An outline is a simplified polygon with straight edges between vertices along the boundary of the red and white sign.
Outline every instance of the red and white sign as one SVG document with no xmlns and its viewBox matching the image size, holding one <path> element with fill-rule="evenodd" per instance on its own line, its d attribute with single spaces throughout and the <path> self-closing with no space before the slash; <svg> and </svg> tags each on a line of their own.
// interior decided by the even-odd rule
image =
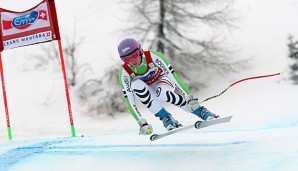
<svg viewBox="0 0 298 171">
<path fill-rule="evenodd" d="M 28 45 L 56 40 L 60 39 L 60 35 L 58 25 L 54 0 L 45 0 L 36 6 L 26 11 L 20 12 L 16 12 L 7 10 L 0 8 L 0 51 L 19 47 Z"/>
</svg>

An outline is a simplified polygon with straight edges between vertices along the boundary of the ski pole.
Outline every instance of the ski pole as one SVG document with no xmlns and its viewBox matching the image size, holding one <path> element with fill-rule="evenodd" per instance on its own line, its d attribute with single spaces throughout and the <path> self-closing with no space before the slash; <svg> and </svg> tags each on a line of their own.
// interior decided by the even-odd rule
<svg viewBox="0 0 298 171">
<path fill-rule="evenodd" d="M 209 100 L 220 96 L 224 93 L 231 87 L 241 82 L 249 80 L 262 78 L 275 76 L 280 75 L 283 73 L 282 72 L 278 73 L 269 75 L 266 75 L 251 77 L 239 80 L 235 82 L 228 86 L 225 90 L 218 94 L 208 98 L 198 103 L 201 104 Z"/>
</svg>

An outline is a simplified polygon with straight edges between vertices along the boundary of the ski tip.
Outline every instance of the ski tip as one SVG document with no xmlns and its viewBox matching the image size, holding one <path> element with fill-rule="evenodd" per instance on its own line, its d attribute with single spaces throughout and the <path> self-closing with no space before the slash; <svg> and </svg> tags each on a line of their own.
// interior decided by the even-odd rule
<svg viewBox="0 0 298 171">
<path fill-rule="evenodd" d="M 154 134 L 150 136 L 150 140 L 153 141 L 157 139 L 155 138 L 159 135 L 156 134 Z"/>
<path fill-rule="evenodd" d="M 194 127 L 197 128 L 198 128 L 203 121 L 197 121 L 196 123 L 195 121 Z"/>
</svg>

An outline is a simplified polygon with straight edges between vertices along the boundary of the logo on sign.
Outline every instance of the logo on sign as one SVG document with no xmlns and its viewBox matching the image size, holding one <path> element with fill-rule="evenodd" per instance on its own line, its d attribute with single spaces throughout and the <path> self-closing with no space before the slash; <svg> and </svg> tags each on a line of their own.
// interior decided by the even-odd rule
<svg viewBox="0 0 298 171">
<path fill-rule="evenodd" d="M 40 10 L 39 12 L 35 11 L 33 11 L 28 14 L 20 16 L 14 18 L 10 21 L 7 21 L 3 20 L 3 29 L 6 30 L 14 28 L 19 29 L 25 29 L 32 25 L 35 22 L 39 19 L 46 20 L 47 20 L 47 14 L 45 10 Z"/>
</svg>

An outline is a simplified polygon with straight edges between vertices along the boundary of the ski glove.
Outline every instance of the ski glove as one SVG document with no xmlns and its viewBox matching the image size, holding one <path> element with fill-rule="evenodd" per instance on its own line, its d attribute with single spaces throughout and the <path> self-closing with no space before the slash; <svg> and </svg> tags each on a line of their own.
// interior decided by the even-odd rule
<svg viewBox="0 0 298 171">
<path fill-rule="evenodd" d="M 139 135 L 140 134 L 145 135 L 150 135 L 152 133 L 153 129 L 151 125 L 147 123 L 148 122 L 144 119 L 140 119 L 138 122 L 138 123 L 140 127 Z"/>
<path fill-rule="evenodd" d="M 192 94 L 190 94 L 185 97 L 185 98 L 188 104 L 188 109 L 191 113 L 192 112 L 198 108 L 200 107 L 199 103 L 197 98 L 194 98 Z"/>
</svg>

